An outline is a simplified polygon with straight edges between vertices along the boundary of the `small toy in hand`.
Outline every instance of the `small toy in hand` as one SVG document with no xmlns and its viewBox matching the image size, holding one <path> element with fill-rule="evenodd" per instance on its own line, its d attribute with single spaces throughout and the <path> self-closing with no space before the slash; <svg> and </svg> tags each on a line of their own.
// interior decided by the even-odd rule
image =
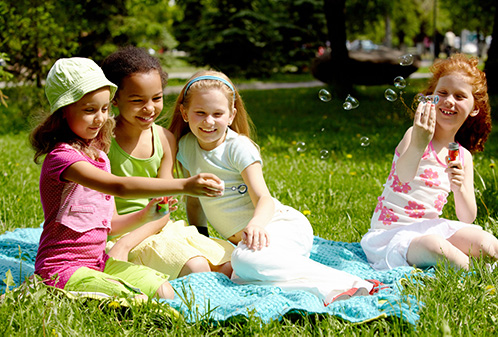
<svg viewBox="0 0 498 337">
<path fill-rule="evenodd" d="M 169 197 L 165 196 L 162 201 L 160 201 L 157 205 L 157 211 L 162 214 L 164 214 L 164 215 L 169 213 L 169 207 L 168 198 Z"/>
<path fill-rule="evenodd" d="M 237 191 L 238 193 L 243 195 L 244 194 L 247 192 L 248 188 L 246 184 L 241 184 L 237 186 L 225 187 L 225 184 L 223 180 L 222 183 L 223 190 L 226 190 Z"/>
<path fill-rule="evenodd" d="M 448 163 L 454 161 L 458 158 L 459 151 L 459 147 L 458 143 L 454 142 L 450 142 L 448 148 L 448 159 L 447 157 Z"/>
</svg>

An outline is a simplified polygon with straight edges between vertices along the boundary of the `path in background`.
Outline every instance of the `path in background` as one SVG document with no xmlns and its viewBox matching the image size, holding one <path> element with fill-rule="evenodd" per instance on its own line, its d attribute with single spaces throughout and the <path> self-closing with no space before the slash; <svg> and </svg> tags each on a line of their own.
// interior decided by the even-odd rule
<svg viewBox="0 0 498 337">
<path fill-rule="evenodd" d="M 281 89 L 285 89 L 307 87 L 316 87 L 325 86 L 326 83 L 316 80 L 313 81 L 284 83 L 264 82 L 243 83 L 236 86 L 240 90 L 260 90 Z M 167 86 L 164 91 L 164 94 L 168 95 L 171 94 L 179 94 L 184 85 L 179 86 Z M 186 80 L 191 77 L 192 73 L 169 73 L 169 78 L 181 78 Z M 420 73 L 416 72 L 411 74 L 409 78 L 416 79 L 422 78 L 426 78 L 430 77 L 430 73 Z"/>
</svg>

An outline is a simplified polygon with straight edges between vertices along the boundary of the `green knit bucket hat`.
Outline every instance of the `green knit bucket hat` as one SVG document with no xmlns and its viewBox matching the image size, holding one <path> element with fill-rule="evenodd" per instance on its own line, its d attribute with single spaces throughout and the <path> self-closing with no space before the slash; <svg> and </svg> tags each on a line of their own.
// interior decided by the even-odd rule
<svg viewBox="0 0 498 337">
<path fill-rule="evenodd" d="M 63 107 L 79 101 L 85 95 L 103 87 L 108 86 L 110 90 L 110 99 L 112 99 L 118 87 L 108 80 L 99 66 L 94 61 L 87 58 L 74 57 L 72 58 L 64 58 L 57 60 L 50 70 L 47 76 L 45 88 L 46 95 L 50 104 L 50 112 L 52 113 Z"/>
</svg>

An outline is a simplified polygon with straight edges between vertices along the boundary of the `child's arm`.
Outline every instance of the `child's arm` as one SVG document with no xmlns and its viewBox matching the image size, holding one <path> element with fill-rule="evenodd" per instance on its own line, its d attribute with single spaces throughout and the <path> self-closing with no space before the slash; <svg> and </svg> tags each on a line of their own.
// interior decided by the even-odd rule
<svg viewBox="0 0 498 337">
<path fill-rule="evenodd" d="M 454 194 L 455 208 L 456 214 L 459 220 L 466 223 L 471 223 L 475 220 L 477 213 L 477 208 L 474 191 L 474 181 L 472 156 L 468 150 L 464 149 L 464 161 L 465 165 L 463 168 L 460 160 L 458 159 L 449 163 L 446 172 L 448 173 L 450 181 L 450 188 Z"/>
<path fill-rule="evenodd" d="M 255 209 L 253 216 L 244 230 L 240 233 L 248 248 L 258 250 L 269 245 L 270 242 L 268 233 L 265 228 L 274 215 L 275 205 L 265 182 L 260 162 L 255 162 L 243 170 L 241 174 L 244 181 L 248 187 L 248 191 Z"/>
<path fill-rule="evenodd" d="M 213 174 L 206 173 L 202 173 L 195 176 L 183 179 L 163 179 L 139 177 L 120 177 L 100 169 L 85 161 L 78 161 L 66 168 L 60 178 L 71 181 L 100 192 L 124 198 L 139 198 L 158 197 L 166 195 L 171 195 L 184 194 L 197 196 L 199 195 L 211 197 L 221 196 L 222 192 L 221 180 Z"/>
<path fill-rule="evenodd" d="M 199 200 L 197 197 L 187 196 L 186 204 L 187 220 L 190 225 L 194 225 L 200 233 L 206 236 L 209 236 L 207 223 L 207 219 L 201 205 Z M 182 172 L 185 177 L 190 177 L 190 172 L 186 170 L 186 169 L 182 167 Z"/>
<path fill-rule="evenodd" d="M 417 171 L 422 157 L 426 149 L 434 134 L 436 116 L 435 105 L 430 103 L 420 103 L 415 114 L 414 119 L 413 127 L 407 130 L 404 137 L 398 146 L 397 149 L 400 154 L 400 156 L 397 162 L 396 173 L 402 182 L 410 182 L 415 176 Z"/>
</svg>

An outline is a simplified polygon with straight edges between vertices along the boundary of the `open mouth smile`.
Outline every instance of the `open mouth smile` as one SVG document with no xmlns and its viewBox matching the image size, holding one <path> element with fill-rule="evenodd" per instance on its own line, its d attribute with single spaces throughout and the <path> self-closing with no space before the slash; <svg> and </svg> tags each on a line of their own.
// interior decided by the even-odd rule
<svg viewBox="0 0 498 337">
<path fill-rule="evenodd" d="M 457 114 L 456 113 L 455 111 L 450 110 L 440 109 L 441 113 L 448 116 L 453 115 Z"/>
<path fill-rule="evenodd" d="M 140 120 L 145 122 L 149 122 L 153 121 L 153 117 L 155 116 L 152 116 L 148 117 L 136 117 Z"/>
<path fill-rule="evenodd" d="M 216 131 L 216 129 L 206 129 L 200 128 L 201 131 L 207 133 L 212 133 Z"/>
</svg>

